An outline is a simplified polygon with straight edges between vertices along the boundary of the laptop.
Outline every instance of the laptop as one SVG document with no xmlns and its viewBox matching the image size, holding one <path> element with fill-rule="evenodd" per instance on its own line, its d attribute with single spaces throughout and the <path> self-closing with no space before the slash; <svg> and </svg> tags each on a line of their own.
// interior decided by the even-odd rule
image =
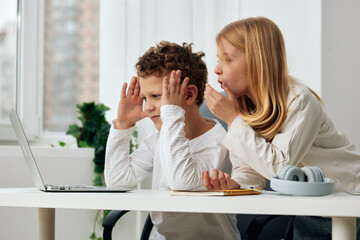
<svg viewBox="0 0 360 240">
<path fill-rule="evenodd" d="M 104 186 L 94 186 L 72 185 L 64 185 L 44 184 L 43 180 L 38 167 L 36 161 L 32 152 L 25 133 L 23 127 L 19 118 L 15 110 L 13 108 L 9 114 L 10 120 L 15 133 L 19 144 L 30 171 L 30 174 L 36 187 L 43 191 L 48 192 L 125 192 L 130 190 L 128 189 L 118 189 L 108 188 Z"/>
</svg>

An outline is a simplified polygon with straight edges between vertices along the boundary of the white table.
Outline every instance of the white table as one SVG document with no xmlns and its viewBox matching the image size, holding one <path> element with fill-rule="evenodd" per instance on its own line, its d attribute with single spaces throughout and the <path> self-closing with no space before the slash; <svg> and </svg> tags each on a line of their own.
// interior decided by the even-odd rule
<svg viewBox="0 0 360 240">
<path fill-rule="evenodd" d="M 0 206 L 11 207 L 30 207 L 39 208 L 40 234 L 40 240 L 53 240 L 54 236 L 55 208 L 76 209 L 100 209 L 150 211 L 195 212 L 230 213 L 257 214 L 286 215 L 327 216 L 332 217 L 332 231 L 333 239 L 356 239 L 356 217 L 360 217 L 360 198 L 342 193 L 338 193 L 321 197 L 299 197 L 274 194 L 251 195 L 245 196 L 219 197 L 208 197 L 170 196 L 170 191 L 139 190 L 135 190 L 125 193 L 48 193 L 32 188 L 0 188 Z"/>
</svg>

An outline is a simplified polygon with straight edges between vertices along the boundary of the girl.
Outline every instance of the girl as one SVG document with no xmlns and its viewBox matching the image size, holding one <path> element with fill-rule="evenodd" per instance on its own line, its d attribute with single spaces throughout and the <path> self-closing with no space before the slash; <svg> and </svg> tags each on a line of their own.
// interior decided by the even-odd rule
<svg viewBox="0 0 360 240">
<path fill-rule="evenodd" d="M 233 167 L 232 177 L 214 168 L 211 177 L 207 171 L 202 173 L 202 178 L 206 187 L 210 190 L 217 189 L 231 189 L 249 186 L 264 187 L 266 180 L 271 178 L 283 167 L 287 165 L 294 165 L 300 167 L 312 165 L 320 167 L 328 178 L 339 179 L 343 187 L 349 190 L 360 190 L 360 155 L 356 151 L 355 147 L 346 136 L 337 130 L 325 112 L 323 104 L 318 95 L 288 74 L 284 40 L 280 30 L 275 23 L 265 17 L 258 17 L 236 21 L 225 26 L 216 38 L 218 62 L 214 72 L 218 75 L 218 81 L 228 97 L 223 96 L 208 85 L 206 86 L 205 97 L 208 107 L 213 114 L 228 124 L 228 132 L 222 141 L 222 145 L 228 149 Z M 326 218 L 312 217 L 296 217 L 294 224 L 295 239 L 305 239 L 316 237 L 327 239 L 331 233 L 331 220 Z"/>
</svg>

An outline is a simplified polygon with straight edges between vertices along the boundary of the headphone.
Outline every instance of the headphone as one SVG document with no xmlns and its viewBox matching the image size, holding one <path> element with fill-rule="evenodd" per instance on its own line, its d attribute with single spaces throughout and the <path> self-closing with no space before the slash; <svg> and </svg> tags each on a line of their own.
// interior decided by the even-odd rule
<svg viewBox="0 0 360 240">
<path fill-rule="evenodd" d="M 277 174 L 271 178 L 270 183 L 270 187 L 274 190 L 280 193 L 289 195 L 306 196 L 321 196 L 330 194 L 334 192 L 334 188 L 335 184 L 333 180 L 325 177 L 323 173 L 319 167 L 315 166 L 306 166 L 300 169 L 299 167 L 289 165 L 281 168 Z"/>
</svg>

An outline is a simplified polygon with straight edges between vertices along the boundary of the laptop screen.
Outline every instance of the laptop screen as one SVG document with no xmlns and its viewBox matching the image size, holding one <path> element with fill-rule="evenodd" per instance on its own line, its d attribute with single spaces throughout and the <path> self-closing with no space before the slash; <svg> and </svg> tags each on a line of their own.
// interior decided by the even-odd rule
<svg viewBox="0 0 360 240">
<path fill-rule="evenodd" d="M 46 190 L 45 189 L 44 183 L 39 171 L 34 157 L 25 134 L 23 127 L 17 114 L 15 110 L 13 109 L 12 109 L 9 114 L 10 120 L 17 138 L 18 142 L 26 160 L 32 178 L 34 182 L 36 187 L 42 190 Z"/>
</svg>

